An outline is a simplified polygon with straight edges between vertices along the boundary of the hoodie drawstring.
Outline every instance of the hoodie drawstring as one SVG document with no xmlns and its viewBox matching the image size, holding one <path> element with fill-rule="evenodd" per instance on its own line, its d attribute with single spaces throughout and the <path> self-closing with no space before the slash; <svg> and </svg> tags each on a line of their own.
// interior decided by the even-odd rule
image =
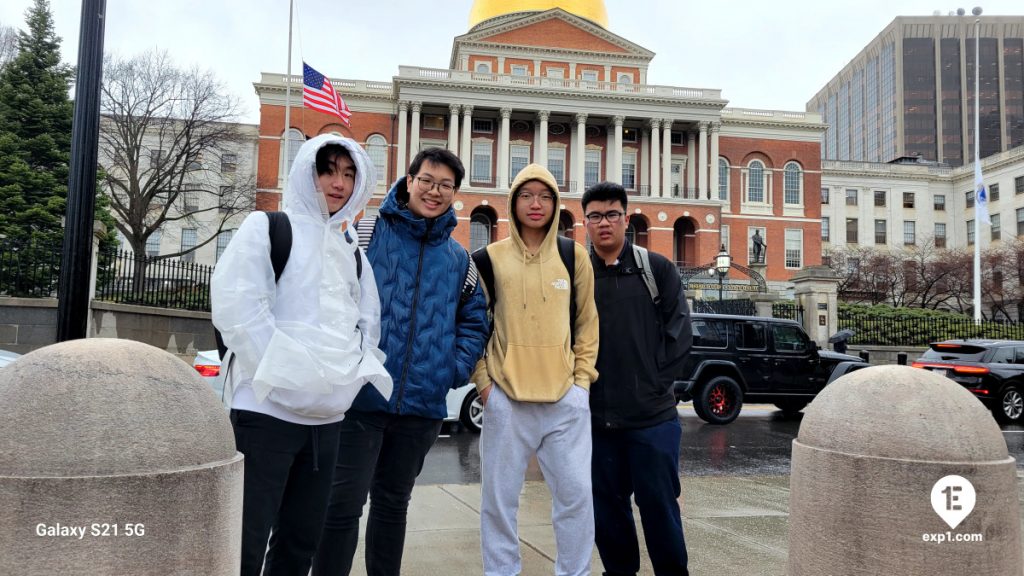
<svg viewBox="0 0 1024 576">
<path fill-rule="evenodd" d="M 319 428 L 316 426 L 311 426 L 311 435 L 313 455 L 313 472 L 319 472 L 319 433 L 318 435 Z"/>
</svg>

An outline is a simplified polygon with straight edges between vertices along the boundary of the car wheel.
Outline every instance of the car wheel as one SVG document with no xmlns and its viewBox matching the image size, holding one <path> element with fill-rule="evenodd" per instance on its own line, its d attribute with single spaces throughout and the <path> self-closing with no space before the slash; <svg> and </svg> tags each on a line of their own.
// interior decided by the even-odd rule
<svg viewBox="0 0 1024 576">
<path fill-rule="evenodd" d="M 1019 424 L 1024 422 L 1024 393 L 1017 385 L 1009 385 L 1003 389 L 999 396 L 998 401 L 994 409 L 997 418 L 1000 422 L 1008 424 Z"/>
<path fill-rule="evenodd" d="M 484 406 L 477 390 L 473 389 L 467 393 L 462 405 L 460 412 L 460 422 L 468 429 L 475 432 L 479 432 L 482 429 Z"/>
<path fill-rule="evenodd" d="M 789 399 L 785 400 L 781 400 L 773 404 L 782 411 L 786 415 L 793 415 L 798 413 L 809 404 L 809 400 L 795 399 Z"/>
<path fill-rule="evenodd" d="M 700 418 L 709 423 L 718 425 L 727 424 L 735 420 L 741 410 L 743 399 L 743 394 L 739 385 L 733 378 L 726 376 L 716 376 L 702 386 L 693 401 L 695 411 Z"/>
</svg>

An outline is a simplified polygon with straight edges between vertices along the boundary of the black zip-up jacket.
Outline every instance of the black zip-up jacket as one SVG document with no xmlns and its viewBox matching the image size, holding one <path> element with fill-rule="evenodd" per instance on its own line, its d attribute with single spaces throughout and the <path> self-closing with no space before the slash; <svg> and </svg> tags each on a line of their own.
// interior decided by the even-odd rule
<svg viewBox="0 0 1024 576">
<path fill-rule="evenodd" d="M 600 344 L 597 365 L 599 378 L 591 387 L 592 424 L 595 430 L 631 429 L 650 427 L 676 417 L 676 401 L 672 385 L 678 369 L 689 350 L 692 340 L 690 316 L 677 269 L 667 258 L 649 251 L 651 266 L 660 295 L 660 304 L 655 306 L 635 260 L 630 242 L 626 241 L 617 264 L 607 267 L 601 258 L 592 252 L 591 257 L 595 274 L 595 297 L 599 316 Z"/>
</svg>

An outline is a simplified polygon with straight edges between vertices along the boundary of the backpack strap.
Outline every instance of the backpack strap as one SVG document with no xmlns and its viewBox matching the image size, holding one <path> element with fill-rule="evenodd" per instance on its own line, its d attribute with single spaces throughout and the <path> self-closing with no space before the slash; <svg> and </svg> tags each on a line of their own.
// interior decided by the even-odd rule
<svg viewBox="0 0 1024 576">
<path fill-rule="evenodd" d="M 488 310 L 489 314 L 493 315 L 494 306 L 496 298 L 493 266 L 486 245 L 476 250 L 471 254 L 471 258 L 475 272 L 483 283 L 485 288 L 488 302 Z"/>
<path fill-rule="evenodd" d="M 466 251 L 468 263 L 464 279 L 462 291 L 460 295 L 459 304 L 460 307 L 467 303 L 472 298 L 475 293 L 476 288 L 479 281 L 479 274 L 471 255 Z"/>
<path fill-rule="evenodd" d="M 570 288 L 570 299 L 569 312 L 571 336 L 571 341 L 574 346 L 575 342 L 575 323 L 577 315 L 577 311 L 575 277 L 575 242 L 571 239 L 558 234 L 557 241 L 559 255 L 568 273 Z"/>
<path fill-rule="evenodd" d="M 354 225 L 357 235 L 359 248 L 367 252 L 375 232 L 378 216 L 365 216 L 358 221 Z"/>
<path fill-rule="evenodd" d="M 642 276 L 652 300 L 655 305 L 660 304 L 660 293 L 651 267 L 649 253 L 647 249 L 633 244 L 632 247 L 635 263 L 640 269 Z"/>
</svg>

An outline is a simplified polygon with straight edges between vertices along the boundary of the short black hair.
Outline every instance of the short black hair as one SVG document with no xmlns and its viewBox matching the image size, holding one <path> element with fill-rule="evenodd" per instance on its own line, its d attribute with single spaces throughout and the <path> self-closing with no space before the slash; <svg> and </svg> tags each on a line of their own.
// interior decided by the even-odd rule
<svg viewBox="0 0 1024 576">
<path fill-rule="evenodd" d="M 327 144 L 320 148 L 317 152 L 315 159 L 316 170 L 318 175 L 322 175 L 330 171 L 338 157 L 344 157 L 353 162 L 353 169 L 359 172 L 348 150 L 343 146 L 339 144 Z"/>
<path fill-rule="evenodd" d="M 465 175 L 465 170 L 461 161 L 458 157 L 449 150 L 437 147 L 430 147 L 422 150 L 415 156 L 409 166 L 407 173 L 412 176 L 418 174 L 424 161 L 429 161 L 432 163 L 446 166 L 451 169 L 455 177 L 454 188 L 459 188 Z"/>
<path fill-rule="evenodd" d="M 628 197 L 623 186 L 614 182 L 604 181 L 592 186 L 585 191 L 582 197 L 581 203 L 584 211 L 589 203 L 595 201 L 612 201 L 619 200 L 624 211 L 628 205 Z"/>
</svg>

